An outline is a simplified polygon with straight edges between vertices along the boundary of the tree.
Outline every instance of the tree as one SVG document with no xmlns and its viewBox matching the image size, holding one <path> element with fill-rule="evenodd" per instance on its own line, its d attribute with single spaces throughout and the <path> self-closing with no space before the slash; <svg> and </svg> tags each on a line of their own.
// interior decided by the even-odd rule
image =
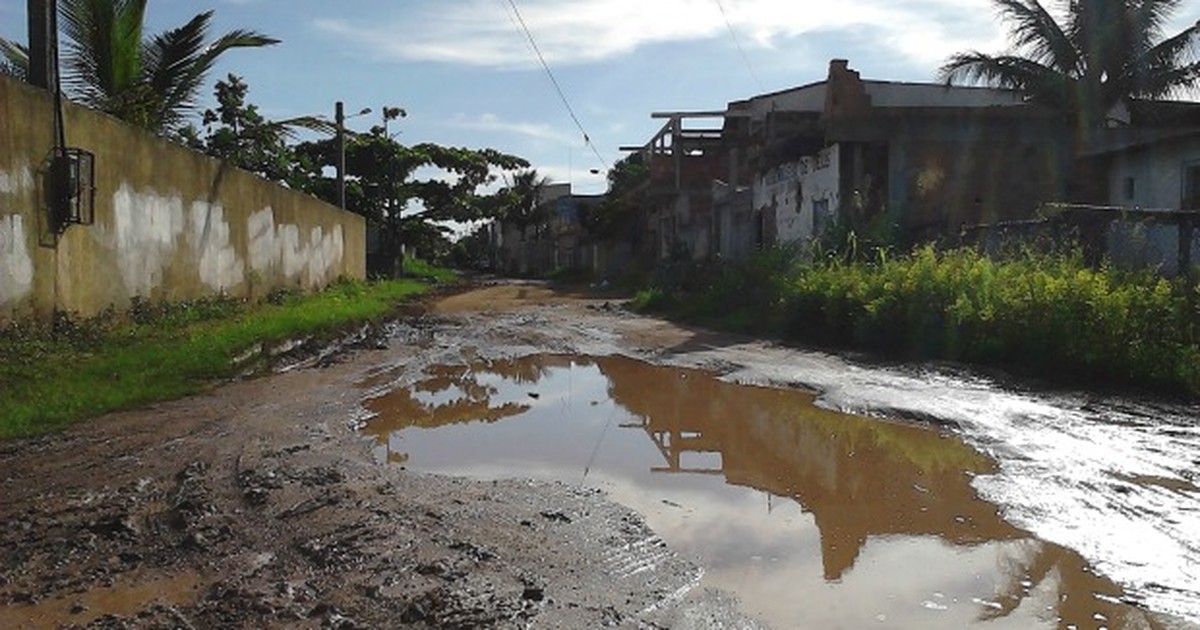
<svg viewBox="0 0 1200 630">
<path fill-rule="evenodd" d="M 502 206 L 497 216 L 504 222 L 520 229 L 522 241 L 526 239 L 529 226 L 539 228 L 550 219 L 549 207 L 542 203 L 545 189 L 550 183 L 549 179 L 540 175 L 535 169 L 528 169 L 515 174 L 510 185 L 497 192 L 497 200 Z"/>
<path fill-rule="evenodd" d="M 247 103 L 248 86 L 241 77 L 232 74 L 217 83 L 213 92 L 218 104 L 215 110 L 206 110 L 202 116 L 205 136 L 192 124 L 180 130 L 179 134 L 187 145 L 270 180 L 297 186 L 298 156 L 287 141 L 295 140 L 295 129 L 306 129 L 328 134 L 336 132 L 334 125 L 318 117 L 306 116 L 276 121 L 267 120 L 259 112 L 257 106 Z"/>
<path fill-rule="evenodd" d="M 197 15 L 184 25 L 149 37 L 143 37 L 145 11 L 148 0 L 59 0 L 58 10 L 62 34 L 65 38 L 62 68 L 64 90 L 72 99 L 153 132 L 163 134 L 175 130 L 189 112 L 195 108 L 196 99 L 208 73 L 221 55 L 232 48 L 274 45 L 279 41 L 256 32 L 238 29 L 225 34 L 206 44 L 213 12 L 208 11 Z M 22 62 L 19 45 L 4 41 L 2 47 L 6 62 L 18 73 L 27 71 L 28 55 Z"/>
<path fill-rule="evenodd" d="M 614 163 L 607 175 L 608 189 L 602 202 L 581 207 L 581 223 L 587 232 L 588 238 L 594 242 L 615 240 L 625 235 L 636 218 L 640 207 L 636 193 L 649 178 L 649 172 L 640 153 L 634 153 Z"/>
<path fill-rule="evenodd" d="M 479 188 L 495 180 L 494 169 L 509 171 L 529 166 L 526 160 L 490 149 L 477 150 L 426 143 L 409 146 L 400 144 L 382 132 L 350 135 L 346 144 L 346 209 L 364 216 L 379 227 L 385 256 L 399 261 L 399 245 L 406 244 L 437 250 L 448 248 L 449 242 L 438 239 L 447 231 L 441 224 L 448 221 L 467 222 L 495 216 L 506 206 L 495 196 L 479 195 Z M 336 201 L 336 182 L 326 174 L 336 161 L 336 141 L 328 139 L 298 144 L 295 152 L 307 171 L 297 186 L 332 203 Z M 431 173 L 428 178 L 416 179 L 417 170 Z"/>
<path fill-rule="evenodd" d="M 27 80 L 29 63 L 28 48 L 20 44 L 0 39 L 0 73 L 12 76 L 23 81 Z"/>
<path fill-rule="evenodd" d="M 1200 80 L 1200 61 L 1196 61 L 1196 40 L 1200 30 L 1200 22 L 1169 37 L 1162 36 L 1170 16 L 1183 4 L 1183 0 L 1056 0 L 1053 11 L 1037 0 L 992 0 L 1010 27 L 1013 49 L 1006 54 L 994 55 L 973 51 L 953 55 L 940 70 L 940 76 L 948 82 L 959 80 L 1021 90 L 1033 101 L 1062 111 L 1079 130 L 1102 125 L 1113 107 L 1128 99 L 1157 99 L 1192 91 Z"/>
</svg>

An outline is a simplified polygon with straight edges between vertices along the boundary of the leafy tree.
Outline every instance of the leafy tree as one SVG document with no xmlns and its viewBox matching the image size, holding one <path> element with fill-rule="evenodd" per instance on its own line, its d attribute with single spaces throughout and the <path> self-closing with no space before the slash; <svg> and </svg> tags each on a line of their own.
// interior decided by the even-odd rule
<svg viewBox="0 0 1200 630">
<path fill-rule="evenodd" d="M 144 38 L 144 20 L 147 0 L 59 0 L 58 9 L 62 34 L 65 38 L 62 68 L 64 89 L 72 99 L 153 132 L 163 134 L 175 129 L 196 104 L 196 99 L 208 73 L 221 55 L 232 48 L 274 45 L 279 41 L 256 32 L 240 29 L 224 34 L 206 45 L 213 11 L 197 14 L 186 25 Z M 20 56 L 21 46 L 5 41 L 2 47 L 6 62 L 20 74 L 28 70 L 28 55 Z"/>
<path fill-rule="evenodd" d="M 180 130 L 179 135 L 189 146 L 271 180 L 296 185 L 297 155 L 287 141 L 294 139 L 296 129 L 302 128 L 330 134 L 335 131 L 334 125 L 322 119 L 308 116 L 276 121 L 267 120 L 259 112 L 257 106 L 246 103 L 248 85 L 239 77 L 230 73 L 225 80 L 217 82 L 214 93 L 218 106 L 214 109 L 206 110 L 201 117 L 205 133 L 203 138 L 192 124 Z"/>
<path fill-rule="evenodd" d="M 608 189 L 602 202 L 581 207 L 581 222 L 592 241 L 602 241 L 618 239 L 625 234 L 637 215 L 640 206 L 634 193 L 649 179 L 649 172 L 640 153 L 634 153 L 615 163 L 607 173 Z"/>
<path fill-rule="evenodd" d="M 1003 19 L 1009 24 L 1013 48 L 1009 53 L 995 55 L 974 51 L 953 55 L 941 69 L 940 76 L 947 81 L 963 80 L 1025 91 L 1031 101 L 1059 109 L 1080 129 L 1102 125 L 1108 112 L 1123 100 L 1139 98 L 1159 99 L 1193 90 L 1200 79 L 1200 61 L 1196 60 L 1196 40 L 1200 32 L 1200 22 L 1166 38 L 1162 35 L 1170 16 L 1184 4 L 1182 0 L 1056 0 L 1052 10 L 1037 0 L 993 0 Z"/>
<path fill-rule="evenodd" d="M 481 195 L 478 190 L 495 179 L 493 170 L 513 170 L 528 166 L 526 160 L 490 149 L 476 150 L 425 143 L 407 147 L 380 133 L 350 135 L 346 144 L 346 209 L 362 215 L 380 227 L 386 251 L 396 257 L 401 243 L 441 250 L 449 247 L 449 240 L 441 241 L 447 231 L 438 224 L 448 221 L 468 222 L 494 216 L 505 207 L 496 197 Z M 307 170 L 298 186 L 330 202 L 336 202 L 336 181 L 327 174 L 335 163 L 337 143 L 332 138 L 298 144 L 296 150 L 300 162 Z M 418 179 L 418 170 L 430 176 Z"/>
<path fill-rule="evenodd" d="M 491 266 L 493 253 L 492 249 L 491 234 L 486 225 L 480 225 L 454 243 L 449 253 L 450 258 L 449 262 L 455 267 L 461 269 L 477 269 L 482 270 L 487 269 Z"/>
</svg>

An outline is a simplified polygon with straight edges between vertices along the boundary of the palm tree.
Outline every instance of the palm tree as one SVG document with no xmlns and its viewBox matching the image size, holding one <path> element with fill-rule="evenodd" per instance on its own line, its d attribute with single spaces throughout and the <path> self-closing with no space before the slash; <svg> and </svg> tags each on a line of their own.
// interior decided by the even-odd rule
<svg viewBox="0 0 1200 630">
<path fill-rule="evenodd" d="M 502 219 L 520 229 L 522 241 L 526 238 L 527 229 L 532 226 L 538 229 L 550 218 L 549 208 L 543 202 L 544 191 L 551 182 L 548 178 L 540 175 L 536 170 L 530 169 L 516 173 L 513 178 L 512 185 L 502 192 L 507 198 L 507 206 Z"/>
<path fill-rule="evenodd" d="M 993 55 L 975 51 L 954 54 L 940 70 L 940 77 L 948 83 L 958 80 L 1022 90 L 1031 101 L 1063 111 L 1080 130 L 1101 125 L 1114 106 L 1130 99 L 1158 99 L 1192 91 L 1200 80 L 1200 62 L 1196 58 L 1196 40 L 1200 32 L 1200 22 L 1170 37 L 1161 37 L 1171 15 L 1183 4 L 1183 0 L 1057 0 L 1050 9 L 1037 0 L 993 0 L 1002 18 L 1010 25 L 1013 49 L 1005 54 Z"/>
<path fill-rule="evenodd" d="M 62 73 L 65 91 L 74 100 L 160 134 L 172 131 L 195 106 L 197 97 L 208 73 L 220 55 L 232 48 L 268 46 L 279 41 L 253 31 L 234 30 L 205 45 L 213 12 L 208 11 L 195 16 L 185 25 L 148 37 L 143 35 L 145 11 L 148 0 L 60 0 L 58 6 L 62 34 L 65 38 Z M 4 41 L 0 48 L 8 65 L 18 74 L 28 65 L 22 47 Z"/>
<path fill-rule="evenodd" d="M 27 47 L 0 38 L 0 73 L 9 75 L 22 80 L 27 80 L 27 74 L 29 63 Z"/>
</svg>

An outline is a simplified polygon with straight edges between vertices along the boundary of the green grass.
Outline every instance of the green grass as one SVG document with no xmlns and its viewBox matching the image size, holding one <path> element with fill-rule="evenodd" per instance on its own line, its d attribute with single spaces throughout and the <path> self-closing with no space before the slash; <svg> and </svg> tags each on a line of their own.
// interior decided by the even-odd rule
<svg viewBox="0 0 1200 630">
<path fill-rule="evenodd" d="M 453 284 L 459 280 L 459 276 L 458 272 L 448 268 L 437 267 L 423 260 L 416 258 L 406 258 L 404 262 L 404 275 L 408 277 L 428 280 L 440 284 Z"/>
<path fill-rule="evenodd" d="M 111 314 L 78 323 L 59 316 L 52 324 L 15 326 L 0 332 L 0 439 L 51 432 L 100 413 L 179 397 L 201 391 L 215 380 L 233 376 L 245 368 L 235 365 L 233 359 L 261 343 L 268 345 L 303 336 L 332 336 L 345 327 L 383 317 L 393 310 L 398 302 L 428 291 L 428 284 L 414 280 L 374 282 L 341 281 L 317 294 L 277 293 L 258 305 L 219 297 L 183 304 L 135 303 L 126 317 L 114 318 Z"/>
<path fill-rule="evenodd" d="M 854 348 L 906 359 L 946 359 L 1001 366 L 1021 373 L 1074 382 L 1089 381 L 1144 386 L 1200 397 L 1200 294 L 1180 282 L 1160 278 L 1150 272 L 1123 272 L 1108 267 L 1088 268 L 1079 254 L 1053 255 L 1019 252 L 997 261 L 968 249 L 941 252 L 927 246 L 904 256 L 849 262 L 839 259 L 812 265 L 798 265 L 783 252 L 767 252 L 745 263 L 694 268 L 687 280 L 664 283 L 642 293 L 635 304 L 719 328 L 775 334 L 825 346 Z"/>
</svg>

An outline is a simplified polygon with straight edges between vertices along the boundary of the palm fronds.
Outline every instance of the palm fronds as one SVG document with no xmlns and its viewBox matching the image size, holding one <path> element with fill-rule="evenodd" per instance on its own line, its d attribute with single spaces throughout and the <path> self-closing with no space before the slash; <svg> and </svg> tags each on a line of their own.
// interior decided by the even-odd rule
<svg viewBox="0 0 1200 630">
<path fill-rule="evenodd" d="M 1107 112 L 1120 102 L 1134 98 L 1159 98 L 1193 92 L 1200 83 L 1200 64 L 1196 58 L 1196 47 L 1200 34 L 1200 23 L 1167 38 L 1162 36 L 1171 15 L 1183 5 L 1182 0 L 1057 0 L 1049 8 L 1038 0 L 992 0 L 1010 30 L 1011 48 L 1005 53 L 996 55 L 973 51 L 952 55 L 938 73 L 944 81 L 990 85 L 1022 90 L 1030 100 L 1063 110 L 1083 125 L 1101 124 Z"/>
</svg>

